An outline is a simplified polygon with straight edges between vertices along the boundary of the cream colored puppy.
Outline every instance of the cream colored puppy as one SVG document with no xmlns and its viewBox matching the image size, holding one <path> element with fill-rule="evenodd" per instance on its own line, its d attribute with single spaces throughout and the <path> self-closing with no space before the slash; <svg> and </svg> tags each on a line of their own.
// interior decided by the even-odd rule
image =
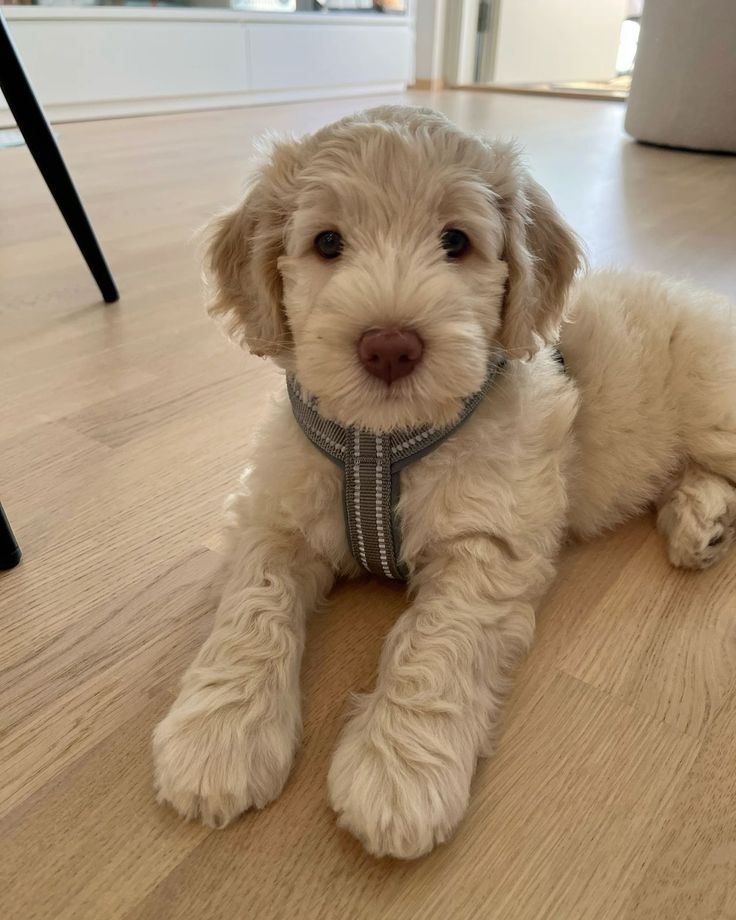
<svg viewBox="0 0 736 920">
<path fill-rule="evenodd" d="M 328 778 L 330 800 L 340 820 L 373 854 L 415 858 L 448 838 L 464 815 L 477 758 L 488 752 L 512 666 L 533 640 L 535 606 L 553 577 L 564 534 L 593 535 L 659 502 L 659 523 L 675 565 L 703 568 L 721 557 L 733 541 L 736 501 L 736 328 L 730 307 L 716 296 L 653 276 L 595 272 L 573 281 L 580 264 L 579 246 L 545 192 L 528 176 L 513 147 L 467 135 L 431 110 L 387 106 L 345 119 L 303 139 L 277 142 L 255 175 L 244 201 L 215 223 L 210 255 L 216 293 L 211 308 L 253 352 L 271 357 L 317 399 L 323 416 L 376 432 L 453 421 L 466 397 L 481 387 L 490 358 L 503 352 L 508 360 L 475 413 L 440 447 L 402 472 L 399 516 L 412 604 L 388 635 L 374 692 L 364 697 L 339 740 Z M 157 794 L 183 815 L 218 827 L 278 796 L 286 781 L 301 733 L 299 674 L 307 615 L 327 594 L 336 578 L 360 573 L 345 536 L 341 470 L 310 443 L 295 421 L 285 393 L 255 446 L 240 490 L 232 501 L 232 546 L 213 632 L 183 678 L 180 695 L 153 735 Z M 357 352 L 364 333 L 374 330 L 409 330 L 423 348 L 410 373 L 388 383 L 366 370 Z M 558 342 L 568 367 L 562 371 L 550 346 Z"/>
</svg>

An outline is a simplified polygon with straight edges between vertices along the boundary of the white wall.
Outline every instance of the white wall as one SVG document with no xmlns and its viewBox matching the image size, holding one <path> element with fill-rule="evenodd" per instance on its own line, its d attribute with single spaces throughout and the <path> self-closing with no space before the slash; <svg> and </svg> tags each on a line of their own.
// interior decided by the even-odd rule
<svg viewBox="0 0 736 920">
<path fill-rule="evenodd" d="M 51 120 L 62 120 L 346 95 L 403 90 L 413 79 L 413 20 L 409 17 L 301 14 L 264 15 L 240 14 L 225 10 L 184 9 L 5 7 L 10 29 L 37 94 Z M 12 116 L 0 95 L 0 126 L 12 124 Z"/>
<path fill-rule="evenodd" d="M 435 83 L 440 83 L 445 79 L 444 64 L 447 0 L 419 0 L 415 5 L 415 34 L 416 38 L 415 61 L 416 81 Z M 448 0 L 452 5 L 455 0 Z"/>
<path fill-rule="evenodd" d="M 613 76 L 621 23 L 627 16 L 627 0 L 501 0 L 494 81 L 500 83 L 519 83 L 589 79 L 607 79 Z"/>
<path fill-rule="evenodd" d="M 415 35 L 416 39 L 415 58 L 416 76 L 417 80 L 430 80 L 435 78 L 434 64 L 436 19 L 438 5 L 444 4 L 444 0 L 420 0 L 416 12 Z"/>
</svg>

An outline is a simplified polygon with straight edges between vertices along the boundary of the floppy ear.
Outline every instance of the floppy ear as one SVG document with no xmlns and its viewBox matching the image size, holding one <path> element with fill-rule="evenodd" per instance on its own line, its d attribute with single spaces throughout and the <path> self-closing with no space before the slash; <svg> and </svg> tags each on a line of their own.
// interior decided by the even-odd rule
<svg viewBox="0 0 736 920">
<path fill-rule="evenodd" d="M 496 188 L 504 221 L 505 242 L 503 260 L 509 265 L 500 341 L 512 357 L 530 356 L 538 350 L 541 344 L 552 344 L 557 340 L 569 287 L 577 270 L 584 261 L 578 238 L 563 220 L 547 192 L 530 177 L 513 145 L 501 144 L 495 147 L 498 175 Z"/>
<path fill-rule="evenodd" d="M 223 318 L 226 329 L 235 340 L 246 345 L 254 355 L 276 357 L 290 343 L 290 334 L 282 302 L 282 280 L 276 264 L 283 251 L 285 229 L 292 207 L 295 177 L 299 166 L 299 142 L 288 141 L 275 144 L 266 163 L 257 170 L 243 201 L 235 208 L 215 218 L 208 229 L 209 240 L 205 264 L 212 293 L 207 309 L 210 315 Z"/>
</svg>

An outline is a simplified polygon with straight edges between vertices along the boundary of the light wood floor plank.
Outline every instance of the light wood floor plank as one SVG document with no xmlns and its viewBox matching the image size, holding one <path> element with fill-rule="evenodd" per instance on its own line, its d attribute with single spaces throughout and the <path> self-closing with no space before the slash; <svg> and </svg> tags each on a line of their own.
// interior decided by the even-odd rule
<svg viewBox="0 0 736 920">
<path fill-rule="evenodd" d="M 87 751 L 145 705 L 152 689 L 172 678 L 190 659 L 197 640 L 203 641 L 208 627 L 200 621 L 211 610 L 206 585 L 216 570 L 218 559 L 205 549 L 157 572 L 151 583 L 128 590 L 124 599 L 109 601 L 99 597 L 83 618 L 71 618 L 54 634 L 50 629 L 42 644 L 25 645 L 25 654 L 14 654 L 12 665 L 2 668 L 8 689 L 3 693 L 5 710 L 0 741 L 0 760 L 3 764 L 3 785 L 0 794 L 0 815 L 7 813 Z"/>
<path fill-rule="evenodd" d="M 90 749 L 61 778 L 51 782 L 44 794 L 34 796 L 2 826 L 3 852 L 0 892 L 0 915 L 7 918 L 70 920 L 112 920 L 125 914 L 210 834 L 198 825 L 173 824 L 164 811 L 150 808 L 150 759 L 146 756 L 150 722 L 164 711 L 167 700 L 160 694 L 126 721 L 119 721 L 107 740 Z M 133 749 L 141 754 L 131 758 Z"/>
<path fill-rule="evenodd" d="M 668 563 L 660 537 L 652 531 L 643 552 L 621 568 L 617 579 L 600 597 L 574 635 L 570 635 L 560 663 L 565 671 L 589 684 L 607 690 L 619 698 L 688 733 L 699 736 L 706 729 L 715 711 L 734 685 L 736 674 L 736 570 L 728 565 L 704 573 L 674 572 Z M 614 647 L 617 654 L 607 654 Z"/>
<path fill-rule="evenodd" d="M 689 774 L 681 787 L 654 849 L 655 855 L 633 896 L 627 920 L 658 920 L 665 917 L 686 920 L 693 918 L 736 918 L 736 772 L 734 768 L 736 745 L 736 694 L 731 694 L 713 718 L 710 731 Z"/>
</svg>

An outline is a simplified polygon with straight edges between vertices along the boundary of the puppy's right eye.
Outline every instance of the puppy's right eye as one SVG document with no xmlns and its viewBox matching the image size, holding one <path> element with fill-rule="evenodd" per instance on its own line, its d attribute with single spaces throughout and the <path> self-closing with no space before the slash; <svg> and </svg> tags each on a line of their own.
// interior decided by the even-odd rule
<svg viewBox="0 0 736 920">
<path fill-rule="evenodd" d="M 326 259 L 335 259 L 341 254 L 343 247 L 343 240 L 340 234 L 336 231 L 325 231 L 317 235 L 314 242 L 315 247 L 320 256 Z"/>
<path fill-rule="evenodd" d="M 461 230 L 454 228 L 448 228 L 441 234 L 441 243 L 442 247 L 445 251 L 447 258 L 455 260 L 461 258 L 468 250 L 470 246 L 470 242 L 466 234 Z"/>
</svg>

